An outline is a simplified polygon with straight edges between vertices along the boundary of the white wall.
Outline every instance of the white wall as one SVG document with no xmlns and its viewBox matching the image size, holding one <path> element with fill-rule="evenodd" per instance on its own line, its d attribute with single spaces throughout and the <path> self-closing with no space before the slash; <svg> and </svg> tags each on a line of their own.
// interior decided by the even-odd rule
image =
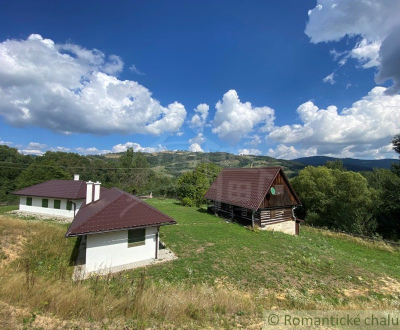
<svg viewBox="0 0 400 330">
<path fill-rule="evenodd" d="M 145 245 L 137 246 L 128 248 L 128 231 L 124 230 L 99 234 L 87 235 L 86 250 L 86 272 L 92 272 L 107 268 L 124 265 L 129 263 L 151 259 L 155 259 L 156 247 L 156 239 L 157 227 L 147 227 L 146 232 Z"/>
<path fill-rule="evenodd" d="M 74 217 L 74 205 L 72 205 L 72 210 L 66 210 L 67 204 L 67 199 L 61 199 L 61 204 L 60 209 L 54 209 L 54 198 L 48 198 L 48 208 L 42 207 L 42 197 L 32 197 L 32 206 L 26 205 L 26 201 L 28 196 L 21 196 L 20 199 L 19 210 L 21 211 L 37 213 L 48 215 L 60 216 L 72 218 Z M 84 200 L 70 200 L 76 204 L 76 213 L 78 212 Z"/>
</svg>

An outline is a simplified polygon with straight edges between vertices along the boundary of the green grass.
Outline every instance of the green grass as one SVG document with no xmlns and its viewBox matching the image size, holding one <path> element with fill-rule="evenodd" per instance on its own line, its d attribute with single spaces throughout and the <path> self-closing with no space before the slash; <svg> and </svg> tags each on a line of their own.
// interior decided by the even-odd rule
<svg viewBox="0 0 400 330">
<path fill-rule="evenodd" d="M 224 220 L 213 215 L 207 214 L 205 209 L 181 207 L 177 201 L 152 199 L 149 203 L 177 220 L 178 225 L 162 227 L 161 238 L 180 258 L 174 262 L 150 268 L 147 274 L 157 281 L 184 282 L 191 284 L 206 282 L 212 284 L 219 279 L 235 284 L 240 288 L 256 290 L 261 287 L 268 289 L 282 291 L 295 288 L 302 291 L 312 288 L 316 298 L 320 294 L 329 295 L 333 302 L 342 289 L 353 287 L 364 287 L 387 275 L 400 282 L 400 254 L 398 249 L 378 246 L 346 236 L 330 235 L 326 232 L 302 226 L 300 236 L 290 236 L 282 233 L 262 231 L 255 232 L 235 223 L 228 223 Z"/>
<path fill-rule="evenodd" d="M 8 212 L 15 210 L 18 210 L 19 205 L 11 205 L 7 206 L 0 206 L 0 215 L 5 213 Z"/>
</svg>

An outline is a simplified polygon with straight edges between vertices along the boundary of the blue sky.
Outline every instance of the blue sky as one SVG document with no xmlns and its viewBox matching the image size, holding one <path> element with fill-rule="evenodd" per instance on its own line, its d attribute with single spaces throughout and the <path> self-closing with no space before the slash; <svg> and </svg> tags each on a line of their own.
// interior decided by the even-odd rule
<svg viewBox="0 0 400 330">
<path fill-rule="evenodd" d="M 309 0 L 303 1 L 71 1 L 67 2 L 31 1 L 2 2 L 0 16 L 0 143 L 16 147 L 23 153 L 40 154 L 48 149 L 93 154 L 123 150 L 130 146 L 145 152 L 165 150 L 225 151 L 237 154 L 257 154 L 289 159 L 305 156 L 321 155 L 364 158 L 395 158 L 390 143 L 391 138 L 400 131 L 400 98 L 399 94 L 400 64 L 400 2 L 396 0 L 353 1 L 350 5 L 346 0 Z"/>
</svg>

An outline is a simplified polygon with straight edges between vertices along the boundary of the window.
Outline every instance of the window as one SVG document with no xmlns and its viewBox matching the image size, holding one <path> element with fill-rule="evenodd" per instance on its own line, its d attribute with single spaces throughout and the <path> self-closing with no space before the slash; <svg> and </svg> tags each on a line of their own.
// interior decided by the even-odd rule
<svg viewBox="0 0 400 330">
<path fill-rule="evenodd" d="M 54 200 L 54 209 L 60 209 L 61 204 L 61 200 Z"/>
<path fill-rule="evenodd" d="M 66 209 L 68 210 L 72 210 L 72 202 L 71 201 L 67 201 Z"/>
<path fill-rule="evenodd" d="M 27 197 L 26 201 L 26 205 L 28 206 L 32 206 L 32 197 Z"/>
<path fill-rule="evenodd" d="M 48 199 L 42 199 L 42 207 L 47 208 L 48 208 Z"/>
<path fill-rule="evenodd" d="M 144 228 L 145 229 L 128 230 L 128 248 L 142 245 L 145 245 L 145 235 L 146 229 Z"/>
</svg>

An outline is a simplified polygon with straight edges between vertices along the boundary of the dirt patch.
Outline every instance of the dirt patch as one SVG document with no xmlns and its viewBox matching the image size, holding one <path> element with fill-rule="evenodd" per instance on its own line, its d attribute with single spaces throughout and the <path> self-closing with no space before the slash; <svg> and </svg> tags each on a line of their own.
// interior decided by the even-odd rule
<svg viewBox="0 0 400 330">
<path fill-rule="evenodd" d="M 203 248 L 205 247 L 201 247 L 197 249 L 196 252 L 197 253 L 203 253 L 205 249 Z"/>
<path fill-rule="evenodd" d="M 364 296 L 368 294 L 368 289 L 345 289 L 344 288 L 343 293 L 346 297 L 353 297 L 360 296 Z"/>
<path fill-rule="evenodd" d="M 1 267 L 17 259 L 22 251 L 25 244 L 27 240 L 26 237 L 22 236 L 23 235 L 18 235 L 14 237 L 10 235 L 7 235 L 2 237 L 2 242 L 1 251 L 2 257 L 0 260 L 0 267 Z"/>
<path fill-rule="evenodd" d="M 378 278 L 373 287 L 375 292 L 380 292 L 386 294 L 400 294 L 400 282 L 396 279 L 395 279 L 388 276 L 384 277 Z"/>
</svg>

